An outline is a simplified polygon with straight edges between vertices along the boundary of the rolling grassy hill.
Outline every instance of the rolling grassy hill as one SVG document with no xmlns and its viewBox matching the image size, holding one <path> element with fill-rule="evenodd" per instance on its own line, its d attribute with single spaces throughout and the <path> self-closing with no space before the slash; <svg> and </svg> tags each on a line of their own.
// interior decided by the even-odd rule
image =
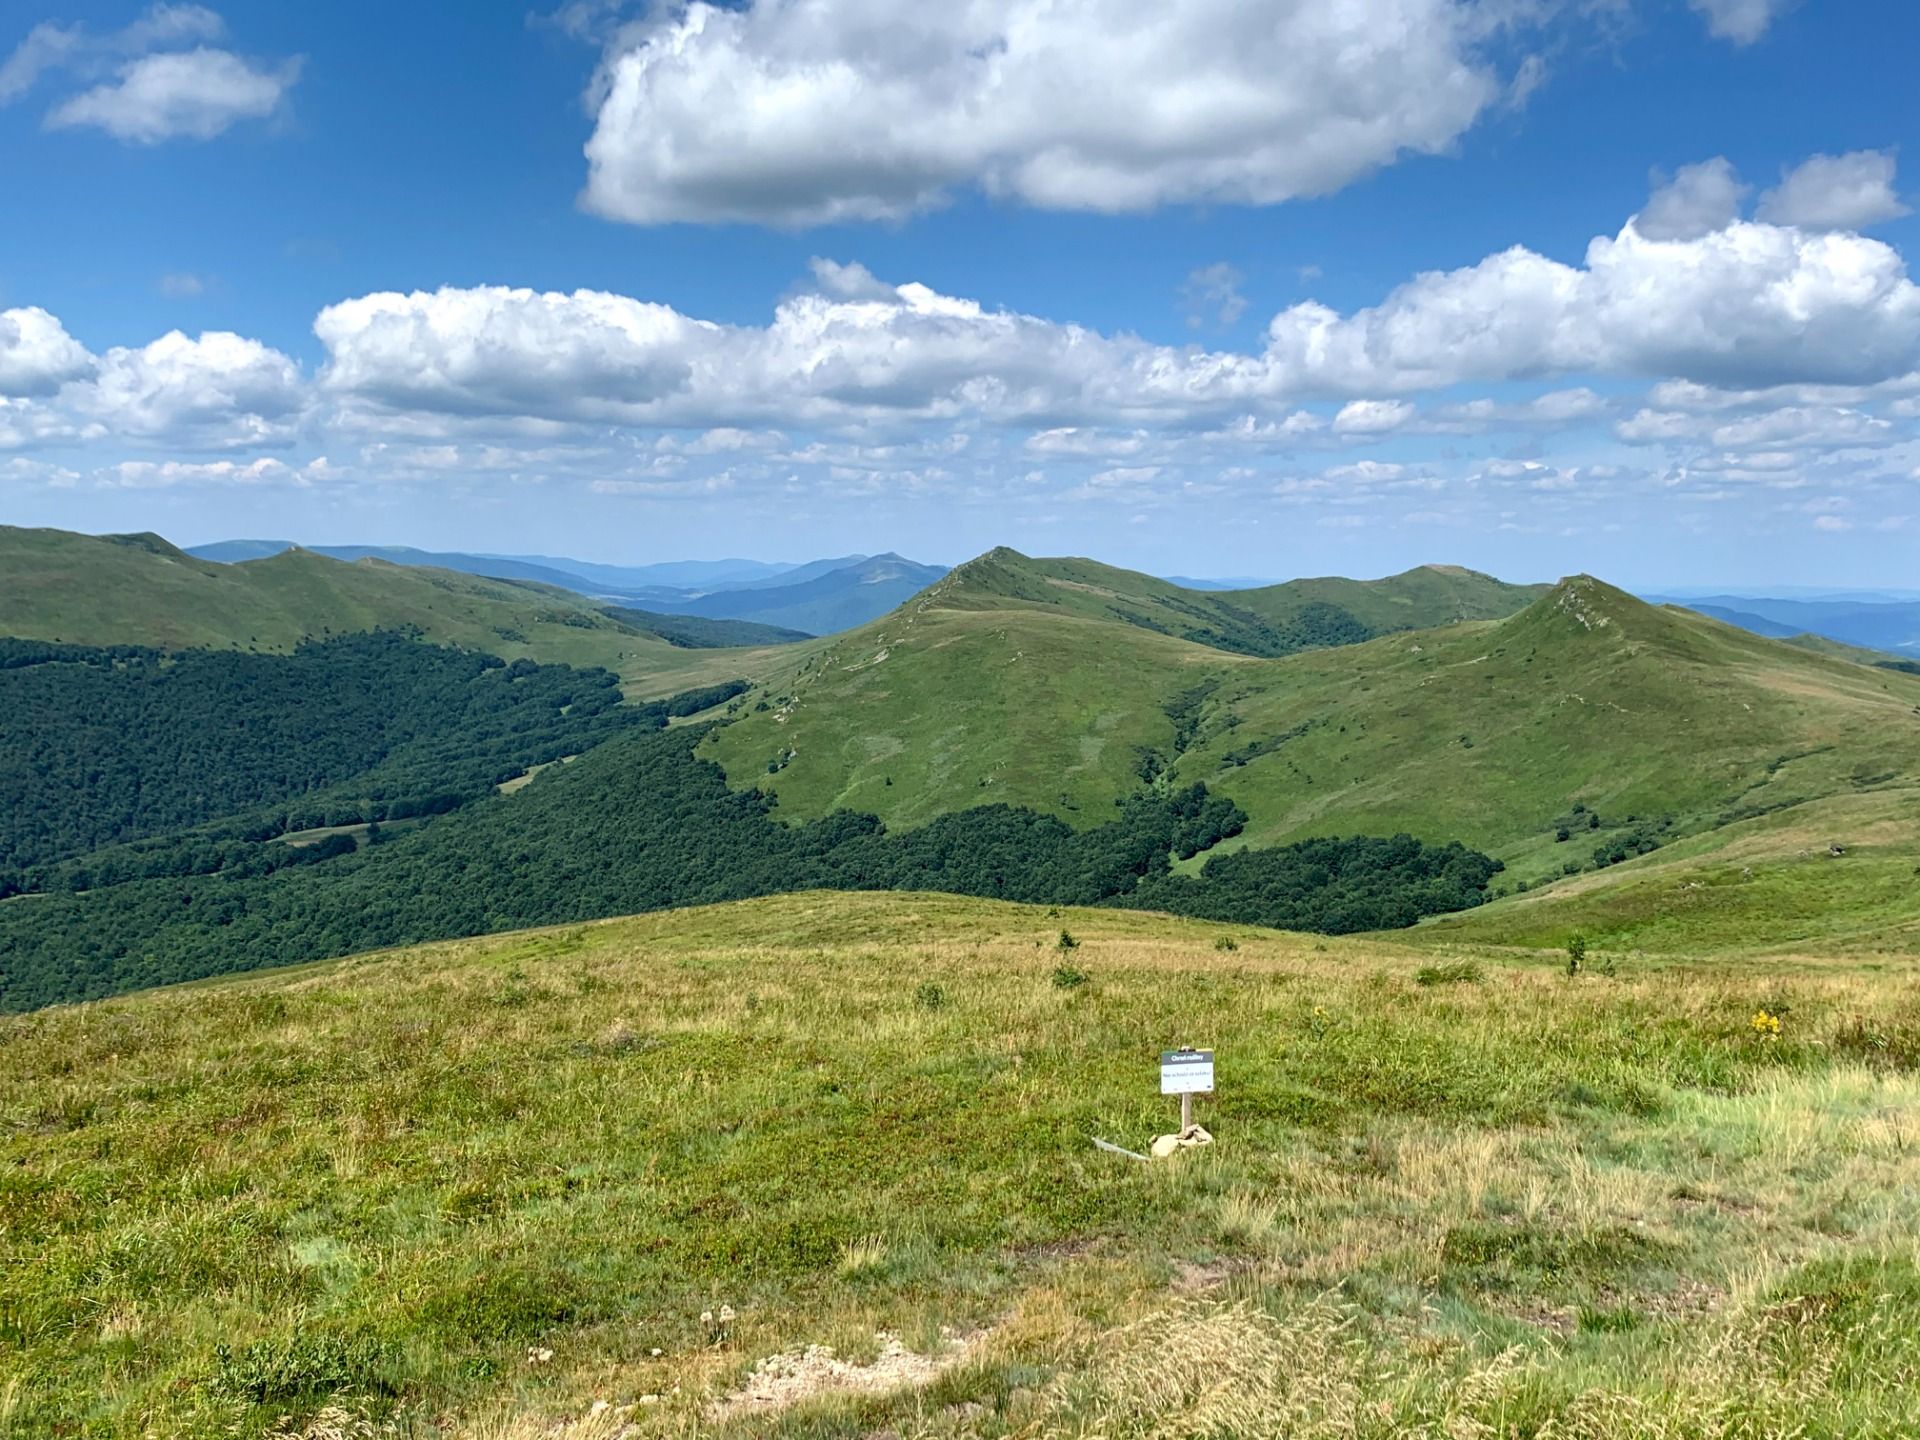
<svg viewBox="0 0 1920 1440">
<path fill-rule="evenodd" d="M 1686 611 L 1655 608 L 1585 576 L 1561 584 L 1515 613 L 1273 658 L 1231 654 L 1190 638 L 1208 627 L 1177 588 L 1080 562 L 1032 562 L 1001 551 L 960 569 L 903 610 L 813 656 L 792 684 L 706 743 L 735 785 L 768 788 L 794 817 L 850 806 L 908 824 L 986 798 L 1048 810 L 1078 824 L 1097 823 L 1114 797 L 1144 784 L 1204 784 L 1239 801 L 1252 818 L 1240 845 L 1270 844 L 1315 835 L 1407 831 L 1431 840 L 1458 839 L 1507 860 L 1519 877 L 1537 881 L 1609 844 L 1667 838 L 1802 801 L 1920 782 L 1920 678 L 1765 639 Z M 1356 619 L 1512 602 L 1481 576 L 1423 573 L 1441 595 L 1346 609 Z"/>
<path fill-rule="evenodd" d="M 1909 785 L 1806 801 L 1687 837 L 1613 868 L 1583 874 L 1513 895 L 1465 915 L 1433 921 L 1405 938 L 1427 944 L 1470 943 L 1558 953 L 1578 935 L 1596 955 L 1658 954 L 1682 963 L 1697 956 L 1739 949 L 1793 963 L 1812 957 L 1847 957 L 1879 965 L 1908 965 L 1920 952 L 1920 788 Z"/>
<path fill-rule="evenodd" d="M 647 699 L 742 675 L 783 674 L 791 662 L 762 645 L 744 651 L 687 648 L 566 590 L 366 559 L 350 563 L 294 549 L 235 565 L 197 559 L 153 535 L 94 537 L 57 531 L 0 527 L 0 635 L 90 645 L 136 644 L 168 649 L 199 647 L 288 652 L 304 638 L 379 628 L 417 627 L 427 639 L 516 659 L 605 667 L 620 676 L 628 695 Z"/>
<path fill-rule="evenodd" d="M 1904 1437 L 1920 1426 L 1920 1283 L 1911 1248 L 1920 1219 L 1920 990 L 1910 974 L 1722 956 L 1627 966 L 1615 979 L 1456 945 L 1443 956 L 1367 939 L 1329 941 L 1106 911 L 1057 911 L 930 896 L 812 894 L 422 948 L 0 1020 L 0 1424 L 8 1434 L 615 1439 L 657 1436 L 1077 1440 L 1270 1434 L 1317 1440 L 1406 1435 Z M 1219 1090 L 1196 1107 L 1215 1143 L 1151 1166 L 1093 1149 L 1095 1135 L 1138 1150 L 1174 1116 L 1154 1083 L 1157 1052 L 1179 1042 L 1215 1047 Z"/>
<path fill-rule="evenodd" d="M 1307 579 L 1256 589 L 1227 592 L 1190 590 L 1164 580 L 1079 558 L 1035 559 L 1002 547 L 967 563 L 929 594 L 937 608 L 1001 610 L 1017 608 L 1122 623 L 1230 652 L 1272 657 L 1323 646 L 1347 644 L 1381 634 L 1511 614 L 1543 593 L 1546 587 L 1511 585 L 1460 567 L 1426 566 L 1381 580 Z"/>
</svg>

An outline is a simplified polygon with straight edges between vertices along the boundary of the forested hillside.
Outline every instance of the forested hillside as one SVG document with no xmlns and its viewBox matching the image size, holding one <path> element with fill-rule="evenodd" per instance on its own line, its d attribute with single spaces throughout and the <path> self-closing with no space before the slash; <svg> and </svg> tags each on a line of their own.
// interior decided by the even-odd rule
<svg viewBox="0 0 1920 1440">
<path fill-rule="evenodd" d="M 1079 830 L 1033 812 L 995 805 L 953 814 L 894 835 L 872 816 L 844 813 L 797 827 L 775 823 L 765 796 L 728 790 L 720 769 L 693 756 L 702 731 L 696 727 L 622 736 L 515 793 L 486 799 L 411 833 L 314 863 L 260 870 L 255 846 L 212 873 L 132 880 L 88 892 L 26 896 L 0 905 L 0 947 L 8 956 L 0 1009 L 20 1009 L 136 988 L 419 941 L 815 888 L 929 890 L 1056 904 L 1132 904 L 1345 931 L 1409 924 L 1421 914 L 1479 904 L 1497 864 L 1450 849 L 1437 854 L 1419 843 L 1327 842 L 1273 886 L 1271 873 L 1246 864 L 1144 892 L 1140 884 L 1238 831 L 1245 816 L 1200 786 L 1166 796 L 1136 795 L 1095 828 Z"/>
<path fill-rule="evenodd" d="M 0 877 L 59 859 L 269 806 L 288 812 L 290 828 L 386 819 L 440 808 L 542 762 L 585 749 L 644 715 L 622 705 L 612 675 L 427 646 L 395 631 L 305 643 L 288 656 L 193 650 L 173 657 L 141 648 L 93 649 L 0 639 Z"/>
</svg>

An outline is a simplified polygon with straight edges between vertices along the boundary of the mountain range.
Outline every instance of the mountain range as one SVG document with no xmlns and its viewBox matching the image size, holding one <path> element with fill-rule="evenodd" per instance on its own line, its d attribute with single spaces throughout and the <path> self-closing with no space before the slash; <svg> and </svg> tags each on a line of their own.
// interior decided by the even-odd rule
<svg viewBox="0 0 1920 1440">
<path fill-rule="evenodd" d="M 30 784 L 8 807 L 27 831 L 0 854 L 0 884 L 26 892 L 0 908 L 0 939 L 21 959 L 4 1004 L 30 1003 L 371 946 L 820 885 L 890 885 L 1080 903 L 1090 899 L 1347 928 L 1474 906 L 1445 927 L 1537 944 L 1580 925 L 1598 937 L 1674 927 L 1677 901 L 1652 878 L 1667 855 L 1744 857 L 1733 882 L 1684 898 L 1685 916 L 1768 905 L 1750 931 L 1779 941 L 1845 920 L 1878 933 L 1913 921 L 1910 800 L 1920 779 L 1920 682 L 1908 662 L 1821 638 L 1770 639 L 1681 607 L 1651 605 L 1589 576 L 1527 586 L 1440 564 L 1369 582 L 1329 577 L 1229 592 L 1196 590 L 1089 560 L 992 551 L 945 574 L 879 618 L 827 636 L 767 645 L 738 618 L 645 614 L 543 583 L 294 550 L 232 564 L 194 558 L 159 538 L 0 529 L 0 676 L 12 718 L 0 730 Z M 1312 898 L 1333 876 L 1311 847 L 1399 834 L 1416 849 L 1352 859 L 1412 867 L 1337 900 Z M 1845 905 L 1780 850 L 1810 823 L 1851 856 Z M 601 670 L 648 709 L 580 708 Z M 843 566 L 785 586 L 761 575 L 714 598 L 802 590 L 847 573 Z M 430 660 L 444 646 L 495 659 L 461 669 Z M 1470 884 L 1446 846 L 1491 866 Z M 715 628 L 704 637 L 661 634 L 668 622 Z"/>
<path fill-rule="evenodd" d="M 1879 596 L 1871 598 L 1811 598 L 1725 594 L 1671 596 L 1671 602 L 1755 632 L 1779 638 L 1809 634 L 1861 648 L 1920 658 L 1920 599 Z M 1666 597 L 1653 596 L 1655 603 L 1670 603 Z"/>
<path fill-rule="evenodd" d="M 499 579 L 523 581 L 565 590 L 629 610 L 745 622 L 790 631 L 789 637 L 830 633 L 873 620 L 945 573 L 945 567 L 926 565 L 894 554 L 841 556 L 800 563 L 775 563 L 736 559 L 674 562 L 630 567 L 544 556 L 501 556 L 365 545 L 297 547 L 286 541 L 234 540 L 189 547 L 186 554 L 223 565 L 256 562 L 296 550 L 347 561 L 377 560 L 394 566 L 431 568 Z"/>
</svg>

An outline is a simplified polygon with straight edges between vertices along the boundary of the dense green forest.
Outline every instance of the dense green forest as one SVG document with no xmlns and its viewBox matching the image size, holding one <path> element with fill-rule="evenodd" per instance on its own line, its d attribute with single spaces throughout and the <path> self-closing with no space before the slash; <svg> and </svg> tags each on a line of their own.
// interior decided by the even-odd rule
<svg viewBox="0 0 1920 1440">
<path fill-rule="evenodd" d="M 261 870 L 253 865 L 19 898 L 0 904 L 0 1009 L 17 1010 L 149 986 L 420 941 L 812 888 L 936 890 L 1045 903 L 1179 905 L 1258 923 L 1291 922 L 1310 909 L 1332 930 L 1408 924 L 1419 915 L 1478 903 L 1494 863 L 1451 847 L 1438 851 L 1409 840 L 1314 842 L 1314 859 L 1289 870 L 1214 861 L 1198 879 L 1173 886 L 1162 879 L 1172 854 L 1196 854 L 1238 831 L 1246 818 L 1232 803 L 1197 786 L 1171 795 L 1136 794 L 1105 825 L 1078 832 L 1052 817 L 999 805 L 946 815 L 918 829 L 890 835 L 875 817 L 841 812 L 802 826 L 779 825 L 760 792 L 729 790 L 722 770 L 692 754 L 707 726 L 620 734 L 574 765 L 552 768 L 516 795 L 487 797 L 433 823 L 369 846 L 338 836 L 325 857 Z M 1314 886 L 1331 863 L 1338 895 L 1317 907 L 1286 885 Z"/>
<path fill-rule="evenodd" d="M 443 814 L 536 765 L 582 752 L 629 728 L 659 728 L 670 715 L 693 713 L 745 689 L 743 681 L 646 706 L 624 705 L 613 676 L 604 671 L 515 661 L 428 644 L 390 630 L 306 643 L 287 656 L 193 650 L 173 655 L 133 647 L 95 648 L 0 640 L 0 895 L 51 888 L 82 889 L 132 878 L 205 872 L 250 860 L 258 870 L 315 857 L 262 851 L 257 842 L 298 830 Z"/>
<path fill-rule="evenodd" d="M 1129 904 L 1200 918 L 1331 933 L 1407 927 L 1426 915 L 1468 908 L 1484 900 L 1490 880 L 1503 868 L 1499 862 L 1459 844 L 1426 845 L 1405 834 L 1387 838 L 1314 839 L 1279 848 L 1251 849 L 1209 858 L 1197 879 L 1164 873 L 1150 877 L 1127 899 Z"/>
</svg>

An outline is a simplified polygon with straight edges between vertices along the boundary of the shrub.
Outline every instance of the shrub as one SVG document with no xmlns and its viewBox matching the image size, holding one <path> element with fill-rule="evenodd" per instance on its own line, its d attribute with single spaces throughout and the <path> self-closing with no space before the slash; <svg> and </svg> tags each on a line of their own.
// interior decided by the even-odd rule
<svg viewBox="0 0 1920 1440">
<path fill-rule="evenodd" d="M 1577 974 L 1584 964 L 1587 953 L 1587 943 L 1584 936 L 1576 934 L 1567 942 L 1566 953 L 1568 958 L 1567 971 L 1569 975 Z"/>
<path fill-rule="evenodd" d="M 1415 982 L 1424 987 L 1464 983 L 1479 983 L 1483 978 L 1483 971 L 1477 963 L 1463 960 L 1425 966 L 1416 972 Z"/>
<path fill-rule="evenodd" d="M 919 985 L 915 993 L 915 1002 L 919 1009 L 930 1011 L 937 1011 L 945 1008 L 948 1003 L 948 998 L 942 986 L 932 982 L 925 982 Z"/>
<path fill-rule="evenodd" d="M 1069 964 L 1063 964 L 1056 967 L 1052 974 L 1052 984 L 1058 989 L 1071 990 L 1084 986 L 1090 978 L 1087 973 Z"/>
<path fill-rule="evenodd" d="M 300 1333 L 263 1339 L 237 1348 L 221 1343 L 215 1350 L 212 1389 L 226 1397 L 262 1404 L 317 1400 L 340 1392 L 395 1394 L 398 1388 L 391 1373 L 392 1357 L 386 1346 L 370 1337 L 320 1333 Z"/>
</svg>

